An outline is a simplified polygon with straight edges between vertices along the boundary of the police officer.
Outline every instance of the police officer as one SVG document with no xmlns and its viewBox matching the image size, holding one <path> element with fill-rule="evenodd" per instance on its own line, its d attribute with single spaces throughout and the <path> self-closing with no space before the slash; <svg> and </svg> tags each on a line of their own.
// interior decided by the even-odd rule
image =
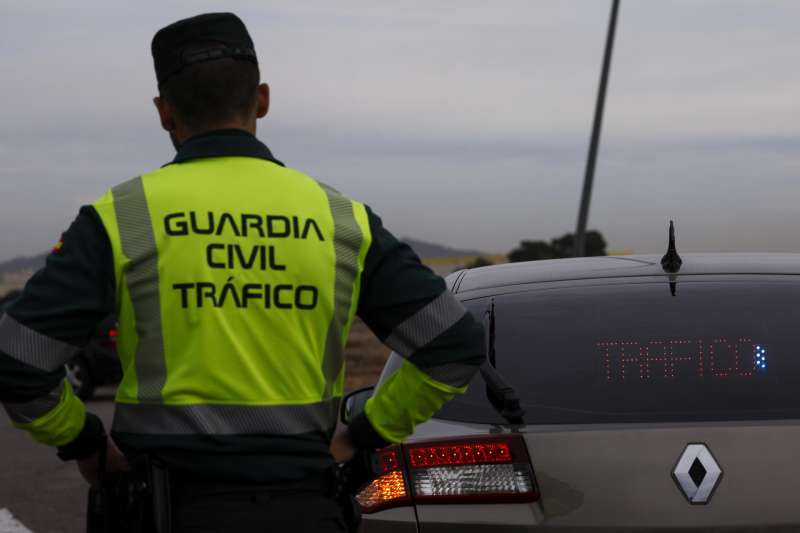
<svg viewBox="0 0 800 533">
<path fill-rule="evenodd" d="M 178 150 L 174 159 L 163 167 L 116 186 L 80 212 L 55 251 L 0 322 L 0 399 L 14 424 L 41 442 L 56 447 L 61 460 L 77 460 L 82 474 L 93 484 L 102 468 L 112 471 L 129 469 L 128 457 L 157 456 L 171 473 L 173 531 L 342 531 L 342 511 L 331 495 L 328 473 L 335 461 L 347 461 L 357 449 L 372 449 L 401 441 L 453 396 L 462 392 L 483 359 L 483 329 L 447 291 L 443 280 L 422 265 L 410 248 L 393 237 L 370 208 L 281 163 L 255 136 L 256 120 L 268 114 L 270 88 L 260 81 L 255 47 L 243 23 L 232 13 L 213 13 L 182 20 L 161 29 L 151 42 L 159 93 L 154 100 L 162 124 Z M 99 418 L 87 412 L 66 381 L 62 367 L 110 312 L 119 318 L 118 350 L 124 373 L 118 392 L 110 439 Z M 346 431 L 334 432 L 344 381 L 344 345 L 356 313 L 389 346 L 407 358 L 399 371 L 382 386 Z"/>
</svg>

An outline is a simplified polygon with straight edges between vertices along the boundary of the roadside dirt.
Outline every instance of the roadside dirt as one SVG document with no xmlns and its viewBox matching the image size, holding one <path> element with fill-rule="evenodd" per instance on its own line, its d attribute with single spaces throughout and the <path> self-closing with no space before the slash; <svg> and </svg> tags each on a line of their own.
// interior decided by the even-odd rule
<svg viewBox="0 0 800 533">
<path fill-rule="evenodd" d="M 375 336 L 362 321 L 356 318 L 351 329 L 346 348 L 346 376 L 345 389 L 352 390 L 371 385 L 375 383 L 390 352 Z"/>
</svg>

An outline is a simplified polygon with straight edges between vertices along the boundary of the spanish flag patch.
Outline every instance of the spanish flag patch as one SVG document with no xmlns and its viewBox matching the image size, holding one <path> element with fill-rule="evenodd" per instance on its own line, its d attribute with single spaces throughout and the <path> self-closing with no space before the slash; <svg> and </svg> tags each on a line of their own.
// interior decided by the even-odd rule
<svg viewBox="0 0 800 533">
<path fill-rule="evenodd" d="M 52 250 L 52 253 L 59 253 L 63 247 L 64 242 L 62 237 L 55 245 Z"/>
</svg>

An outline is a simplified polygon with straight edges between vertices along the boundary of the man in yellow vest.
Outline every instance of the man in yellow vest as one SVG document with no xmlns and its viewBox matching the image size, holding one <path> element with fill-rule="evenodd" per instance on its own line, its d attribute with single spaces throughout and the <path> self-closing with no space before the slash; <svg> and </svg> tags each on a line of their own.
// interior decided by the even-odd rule
<svg viewBox="0 0 800 533">
<path fill-rule="evenodd" d="M 243 23 L 233 14 L 215 13 L 182 20 L 160 30 L 151 42 L 160 96 L 154 99 L 162 124 L 178 150 L 175 159 L 164 167 L 118 185 L 81 211 L 58 247 L 0 322 L 0 398 L 12 421 L 42 443 L 57 447 L 62 460 L 77 460 L 86 480 L 95 483 L 101 469 L 128 470 L 128 457 L 156 456 L 171 473 L 173 531 L 262 531 L 265 522 L 278 531 L 343 531 L 341 510 L 330 494 L 328 473 L 336 461 L 347 461 L 355 451 L 399 442 L 467 385 L 483 360 L 483 329 L 447 291 L 443 280 L 422 265 L 411 249 L 394 238 L 368 207 L 299 172 L 285 167 L 255 136 L 256 120 L 268 114 L 269 89 L 260 79 L 254 46 Z M 110 312 L 119 318 L 118 348 L 124 375 L 118 391 L 110 441 L 99 418 L 87 412 L 64 378 L 63 366 Z M 402 368 L 378 390 L 346 432 L 334 433 L 344 380 L 344 345 L 356 313 L 388 345 L 407 358 Z M 109 457 L 105 468 L 98 464 L 102 455 Z"/>
</svg>

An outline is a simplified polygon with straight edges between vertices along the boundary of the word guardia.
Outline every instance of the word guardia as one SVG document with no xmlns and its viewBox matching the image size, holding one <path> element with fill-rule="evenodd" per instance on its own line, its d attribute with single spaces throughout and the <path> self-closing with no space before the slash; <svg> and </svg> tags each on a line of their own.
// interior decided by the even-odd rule
<svg viewBox="0 0 800 533">
<path fill-rule="evenodd" d="M 170 236 L 207 235 L 230 235 L 238 237 L 257 236 L 263 238 L 277 239 L 282 238 L 307 239 L 311 237 L 317 239 L 321 242 L 325 240 L 316 219 L 293 216 L 248 214 L 234 215 L 228 213 L 217 214 L 212 212 L 201 214 L 191 211 L 171 213 L 164 217 L 164 226 L 166 234 Z"/>
</svg>

